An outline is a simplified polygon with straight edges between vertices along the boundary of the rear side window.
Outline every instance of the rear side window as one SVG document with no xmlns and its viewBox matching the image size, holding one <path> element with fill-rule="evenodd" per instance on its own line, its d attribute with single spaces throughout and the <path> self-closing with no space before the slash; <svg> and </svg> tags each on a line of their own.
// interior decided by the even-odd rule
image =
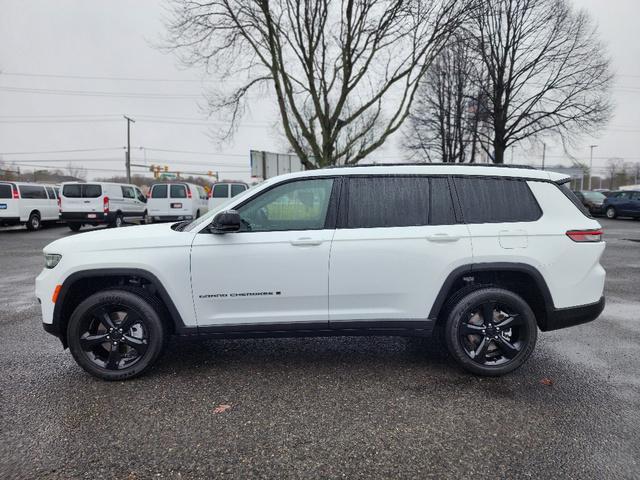
<svg viewBox="0 0 640 480">
<path fill-rule="evenodd" d="M 46 190 L 41 186 L 36 186 L 22 185 L 19 186 L 21 198 L 26 199 L 47 199 Z"/>
<path fill-rule="evenodd" d="M 151 198 L 167 198 L 167 192 L 168 190 L 167 185 L 154 185 L 151 192 Z"/>
<path fill-rule="evenodd" d="M 228 198 L 229 194 L 229 185 L 227 184 L 218 184 L 213 186 L 212 198 Z"/>
<path fill-rule="evenodd" d="M 346 227 L 351 228 L 401 227 L 411 226 L 453 224 L 455 220 L 452 201 L 447 180 L 443 178 L 415 177 L 381 177 L 354 177 L 349 179 L 349 183 Z"/>
<path fill-rule="evenodd" d="M 8 199 L 12 198 L 12 190 L 11 185 L 7 184 L 0 184 L 0 198 L 3 199 Z"/>
<path fill-rule="evenodd" d="M 185 198 L 187 197 L 185 185 L 171 185 L 170 188 L 170 197 L 173 198 Z"/>
<path fill-rule="evenodd" d="M 476 177 L 459 177 L 455 179 L 456 188 L 466 223 L 494 223 L 517 222 L 530 222 L 539 219 L 542 213 L 535 199 L 526 182 L 522 180 L 512 179 Z M 573 193 L 569 191 L 574 199 L 580 203 Z"/>
<path fill-rule="evenodd" d="M 45 187 L 47 191 L 50 200 L 51 199 L 55 199 L 56 197 L 56 196 L 52 187 L 47 187 L 49 186 Z"/>
<path fill-rule="evenodd" d="M 231 186 L 231 197 L 233 197 L 241 193 L 246 190 L 246 186 L 244 185 L 238 184 L 234 184 L 232 185 Z"/>
</svg>

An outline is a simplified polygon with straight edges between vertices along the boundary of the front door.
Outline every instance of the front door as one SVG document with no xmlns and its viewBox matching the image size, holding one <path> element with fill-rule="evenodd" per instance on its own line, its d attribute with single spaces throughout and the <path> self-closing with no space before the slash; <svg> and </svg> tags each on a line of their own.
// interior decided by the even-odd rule
<svg viewBox="0 0 640 480">
<path fill-rule="evenodd" d="M 330 245 L 334 233 L 335 201 L 334 182 L 337 189 L 338 182 L 331 178 L 320 178 L 285 182 L 260 192 L 236 208 L 241 216 L 243 226 L 239 232 L 220 234 L 204 232 L 197 235 L 192 246 L 191 260 L 193 297 L 199 326 L 245 325 L 258 324 L 280 324 L 284 328 L 309 323 L 326 328 L 328 320 L 328 274 Z"/>
</svg>

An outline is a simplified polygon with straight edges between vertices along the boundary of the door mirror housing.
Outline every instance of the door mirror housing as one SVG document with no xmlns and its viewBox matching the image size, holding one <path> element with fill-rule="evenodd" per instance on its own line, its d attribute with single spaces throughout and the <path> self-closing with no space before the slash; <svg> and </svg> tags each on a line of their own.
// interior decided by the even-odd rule
<svg viewBox="0 0 640 480">
<path fill-rule="evenodd" d="M 208 229 L 212 233 L 217 234 L 221 234 L 240 231 L 241 225 L 241 219 L 239 213 L 234 210 L 228 210 L 219 213 L 214 217 Z"/>
</svg>

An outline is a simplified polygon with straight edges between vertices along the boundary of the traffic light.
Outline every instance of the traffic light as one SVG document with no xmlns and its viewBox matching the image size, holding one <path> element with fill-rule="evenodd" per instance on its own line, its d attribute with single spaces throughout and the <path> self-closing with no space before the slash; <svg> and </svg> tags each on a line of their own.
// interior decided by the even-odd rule
<svg viewBox="0 0 640 480">
<path fill-rule="evenodd" d="M 164 172 L 168 172 L 169 170 L 169 168 L 166 164 L 164 167 Z"/>
</svg>

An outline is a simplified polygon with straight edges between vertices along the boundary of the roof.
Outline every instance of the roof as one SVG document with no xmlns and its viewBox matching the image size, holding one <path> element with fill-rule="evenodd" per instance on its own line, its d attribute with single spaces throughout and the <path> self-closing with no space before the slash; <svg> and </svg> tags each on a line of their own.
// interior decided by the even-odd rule
<svg viewBox="0 0 640 480">
<path fill-rule="evenodd" d="M 567 174 L 543 170 L 539 170 L 528 166 L 485 164 L 437 164 L 395 164 L 344 166 L 298 172 L 283 175 L 275 178 L 290 178 L 329 175 L 396 175 L 400 174 L 413 175 L 441 175 L 498 176 L 557 181 L 563 181 L 570 178 Z"/>
</svg>

